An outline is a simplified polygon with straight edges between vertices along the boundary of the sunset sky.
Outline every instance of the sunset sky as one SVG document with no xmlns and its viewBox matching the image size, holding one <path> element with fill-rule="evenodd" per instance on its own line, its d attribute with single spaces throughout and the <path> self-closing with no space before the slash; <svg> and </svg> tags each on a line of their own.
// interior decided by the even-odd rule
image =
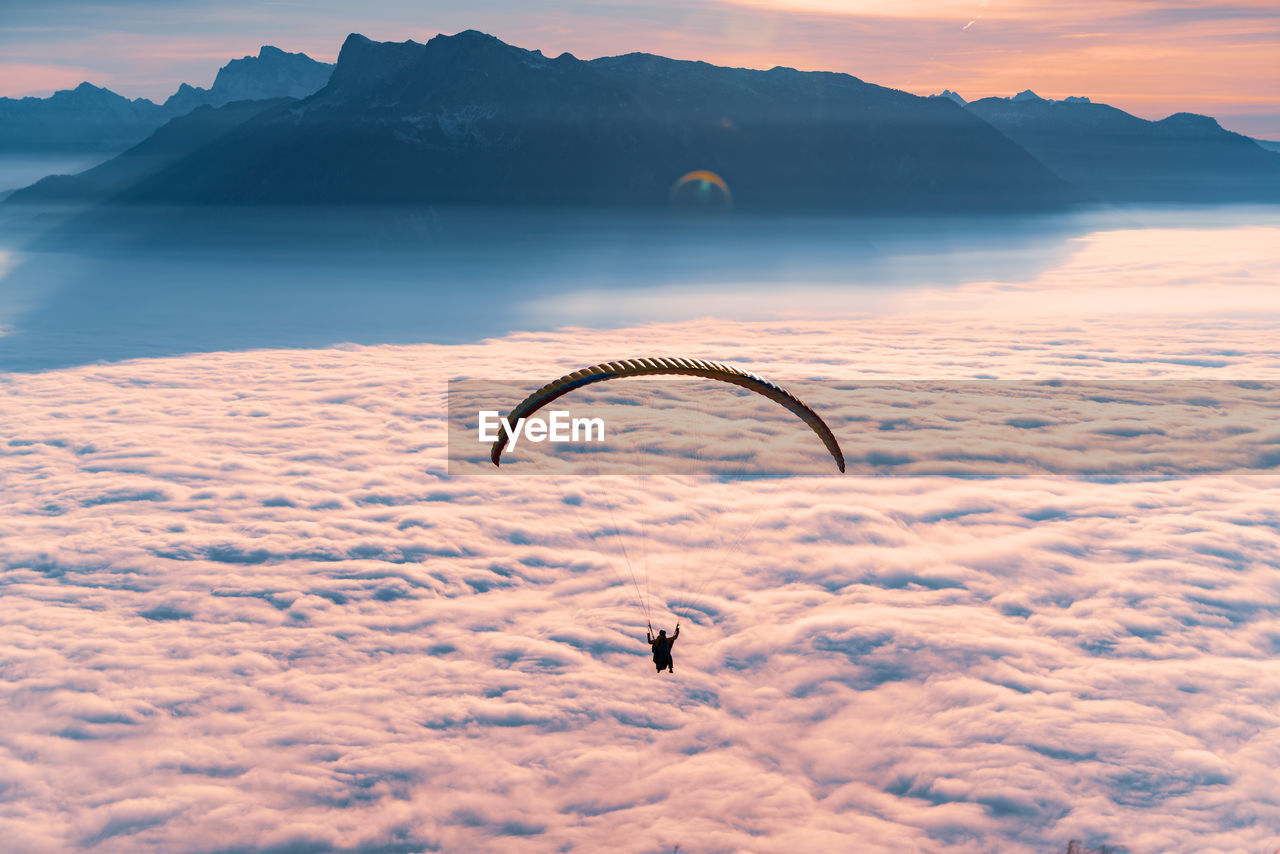
<svg viewBox="0 0 1280 854">
<path fill-rule="evenodd" d="M 474 27 L 551 56 L 566 50 L 585 58 L 639 51 L 748 67 L 786 66 L 847 72 L 872 82 L 922 94 L 954 89 L 969 100 L 1031 89 L 1049 99 L 1082 94 L 1152 119 L 1183 110 L 1213 115 L 1227 128 L 1263 138 L 1280 139 L 1280 7 L 1272 0 L 1145 2 L 1141 0 L 1030 3 L 1023 0 L 928 0 L 922 3 L 875 0 L 566 0 L 552 3 L 480 0 L 466 4 L 379 0 L 357 4 L 327 0 L 252 3 L 241 0 L 139 0 L 129 3 L 90 3 L 73 0 L 19 0 L 0 11 L 0 95 L 41 95 L 88 80 L 131 97 L 165 98 L 182 81 L 208 86 L 220 65 L 269 44 L 332 61 L 345 35 L 355 31 L 380 40 L 419 40 Z"/>
</svg>

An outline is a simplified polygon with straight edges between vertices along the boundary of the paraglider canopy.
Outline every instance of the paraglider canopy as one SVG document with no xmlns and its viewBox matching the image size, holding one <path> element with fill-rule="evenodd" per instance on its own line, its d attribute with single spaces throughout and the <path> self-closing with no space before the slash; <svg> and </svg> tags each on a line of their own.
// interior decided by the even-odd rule
<svg viewBox="0 0 1280 854">
<path fill-rule="evenodd" d="M 527 397 L 512 410 L 506 419 L 511 425 L 527 417 L 549 403 L 574 390 L 595 383 L 629 377 L 671 375 L 701 377 L 742 387 L 776 402 L 800 418 L 822 441 L 841 472 L 845 472 L 845 459 L 838 442 L 829 427 L 815 411 L 789 391 L 762 377 L 725 364 L 682 357 L 649 357 L 603 363 L 572 372 L 545 385 Z M 501 431 L 491 447 L 490 458 L 495 466 L 500 466 L 502 454 L 508 444 L 509 436 Z"/>
</svg>

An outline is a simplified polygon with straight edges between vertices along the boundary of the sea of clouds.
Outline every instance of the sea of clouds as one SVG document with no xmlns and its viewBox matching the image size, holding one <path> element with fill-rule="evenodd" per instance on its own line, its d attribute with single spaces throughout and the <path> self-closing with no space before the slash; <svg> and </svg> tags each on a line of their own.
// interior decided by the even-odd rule
<svg viewBox="0 0 1280 854">
<path fill-rule="evenodd" d="M 446 476 L 446 382 L 458 377 L 527 375 L 531 385 L 601 359 L 677 352 L 736 364 L 782 382 L 881 378 L 1278 379 L 1275 321 L 1133 318 L 1080 323 L 880 317 L 821 321 L 705 322 L 519 335 L 468 346 L 395 346 L 215 353 L 0 377 L 0 838 L 11 852 L 557 852 L 1062 852 L 1070 839 L 1146 852 L 1270 852 L 1280 846 L 1280 572 L 1280 476 L 1081 478 L 819 477 L 722 482 L 673 476 L 614 479 Z M 656 626 L 669 629 L 684 604 L 674 675 L 655 675 L 644 640 L 646 600 Z"/>
</svg>

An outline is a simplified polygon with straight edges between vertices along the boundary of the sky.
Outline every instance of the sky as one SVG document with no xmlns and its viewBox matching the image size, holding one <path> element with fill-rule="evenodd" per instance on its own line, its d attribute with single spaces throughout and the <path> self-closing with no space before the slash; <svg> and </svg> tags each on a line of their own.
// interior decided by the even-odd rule
<svg viewBox="0 0 1280 854">
<path fill-rule="evenodd" d="M 1144 0 L 1029 2 L 1025 0 L 647 0 L 567 0 L 551 3 L 487 0 L 459 3 L 372 0 L 358 4 L 328 0 L 259 3 L 242 0 L 137 0 L 127 3 L 62 0 L 10 0 L 0 12 L 0 95 L 41 95 L 88 80 L 132 97 L 164 98 L 182 82 L 208 86 L 220 65 L 269 44 L 332 61 L 345 35 L 354 31 L 378 40 L 424 40 L 436 34 L 478 28 L 516 45 L 554 55 L 567 50 L 584 59 L 637 51 L 746 67 L 788 67 L 846 72 L 875 83 L 926 95 L 950 88 L 970 100 L 1032 89 L 1043 97 L 1086 96 L 1152 119 L 1185 110 L 1212 115 L 1227 128 L 1262 138 L 1280 139 L 1280 7 L 1270 0 L 1151 2 Z"/>
</svg>

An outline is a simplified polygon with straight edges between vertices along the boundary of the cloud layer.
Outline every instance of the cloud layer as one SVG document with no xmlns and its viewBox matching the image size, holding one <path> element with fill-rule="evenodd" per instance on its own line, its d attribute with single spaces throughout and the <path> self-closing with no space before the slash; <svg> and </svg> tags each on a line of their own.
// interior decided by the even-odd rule
<svg viewBox="0 0 1280 854">
<path fill-rule="evenodd" d="M 1081 327 L 889 318 L 863 322 L 688 323 L 600 333 L 531 333 L 464 347 L 425 346 L 224 353 L 0 377 L 3 627 L 0 633 L 0 835 L 18 852 L 674 851 L 1048 852 L 1074 839 L 1153 851 L 1255 852 L 1280 846 L 1274 770 L 1280 762 L 1278 478 L 1261 476 L 1104 482 L 1063 479 L 823 478 L 714 483 L 672 476 L 636 480 L 444 477 L 445 382 L 519 364 L 534 379 L 611 354 L 693 351 L 785 380 L 880 377 L 1275 378 L 1274 322 L 1119 320 Z M 653 674 L 640 599 L 662 627 L 684 614 L 674 677 Z"/>
</svg>

